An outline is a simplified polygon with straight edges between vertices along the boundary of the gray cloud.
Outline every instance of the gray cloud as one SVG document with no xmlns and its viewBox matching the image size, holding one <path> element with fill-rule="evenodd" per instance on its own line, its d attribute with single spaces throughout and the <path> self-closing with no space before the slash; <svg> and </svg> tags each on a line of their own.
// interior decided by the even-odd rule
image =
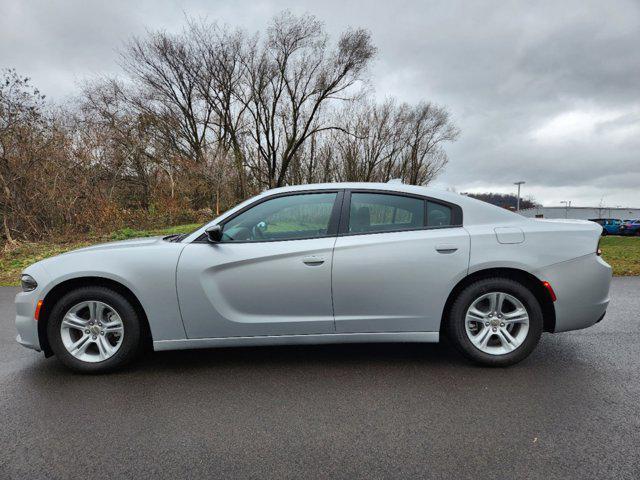
<svg viewBox="0 0 640 480">
<path fill-rule="evenodd" d="M 74 92 L 77 81 L 88 75 L 118 72 L 116 51 L 129 36 L 151 29 L 178 30 L 186 14 L 262 30 L 271 15 L 285 8 L 317 15 L 334 35 L 350 25 L 369 28 L 380 51 L 371 73 L 377 97 L 395 96 L 405 101 L 429 100 L 448 106 L 463 133 L 459 141 L 448 148 L 450 164 L 437 183 L 463 190 L 512 190 L 511 182 L 522 179 L 528 181 L 525 190 L 547 204 L 572 196 L 575 204 L 598 204 L 603 196 L 609 204 L 640 205 L 640 52 L 640 3 L 633 1 L 602 1 L 495 2 L 398 0 L 393 2 L 305 1 L 290 2 L 274 1 L 231 2 L 191 1 L 152 2 L 22 1 L 0 0 L 0 63 L 30 75 L 45 93 L 58 99 Z"/>
</svg>

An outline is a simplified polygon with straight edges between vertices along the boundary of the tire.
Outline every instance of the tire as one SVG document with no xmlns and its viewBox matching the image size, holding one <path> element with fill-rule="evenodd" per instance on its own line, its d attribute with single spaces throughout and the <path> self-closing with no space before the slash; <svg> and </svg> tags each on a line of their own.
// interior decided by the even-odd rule
<svg viewBox="0 0 640 480">
<path fill-rule="evenodd" d="M 457 297 L 453 303 L 446 320 L 445 330 L 452 343 L 465 357 L 478 364 L 491 367 L 503 367 L 512 365 L 523 360 L 535 349 L 543 330 L 543 317 L 540 305 L 533 293 L 521 283 L 507 278 L 486 278 L 467 286 Z M 504 299 L 499 314 L 488 316 L 492 309 L 490 303 L 494 297 L 499 304 L 499 298 Z M 509 335 L 514 342 L 507 341 L 508 336 L 502 332 L 510 328 Z M 527 324 L 525 325 L 524 314 L 518 314 L 522 309 L 526 310 Z M 469 319 L 479 318 L 468 322 L 467 315 L 470 311 Z M 471 335 L 473 337 L 478 345 L 471 341 Z M 484 345 L 480 339 L 484 339 L 488 343 Z M 509 311 L 512 306 L 517 307 Z M 506 319 L 513 316 L 512 320 Z"/>
<path fill-rule="evenodd" d="M 89 286 L 76 289 L 66 294 L 56 303 L 51 312 L 47 326 L 48 339 L 52 350 L 60 362 L 74 371 L 84 373 L 105 373 L 121 368 L 135 359 L 142 349 L 142 332 L 140 320 L 133 306 L 123 295 L 106 287 L 96 286 Z M 71 354 L 68 345 L 78 343 L 84 338 L 86 339 L 77 350 L 77 355 Z M 90 320 L 95 317 L 103 319 L 104 323 Z M 66 314 L 68 320 L 63 324 Z M 95 314 L 90 313 L 92 307 Z M 83 353 L 78 352 L 84 347 Z M 103 329 L 93 331 L 88 329 Z M 83 325 L 79 329 L 77 325 Z"/>
</svg>

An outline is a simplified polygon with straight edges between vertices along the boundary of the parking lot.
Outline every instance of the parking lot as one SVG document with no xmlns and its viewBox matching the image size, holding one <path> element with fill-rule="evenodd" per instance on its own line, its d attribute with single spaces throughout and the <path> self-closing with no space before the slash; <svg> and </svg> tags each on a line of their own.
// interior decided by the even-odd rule
<svg viewBox="0 0 640 480">
<path fill-rule="evenodd" d="M 470 365 L 447 345 L 359 345 L 252 348 L 155 353 L 124 372 L 103 376 L 86 376 L 69 373 L 55 361 L 15 344 L 13 288 L 0 288 L 0 479 L 139 478 L 519 478 L 640 478 L 640 277 L 614 278 L 610 310 L 602 323 L 582 331 L 544 336 L 536 352 L 521 364 L 507 369 L 485 369 Z"/>
</svg>

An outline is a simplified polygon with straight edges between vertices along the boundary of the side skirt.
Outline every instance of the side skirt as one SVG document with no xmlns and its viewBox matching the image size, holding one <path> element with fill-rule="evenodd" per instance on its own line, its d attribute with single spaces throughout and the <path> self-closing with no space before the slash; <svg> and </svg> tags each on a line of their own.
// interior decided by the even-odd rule
<svg viewBox="0 0 640 480">
<path fill-rule="evenodd" d="M 386 332 L 382 333 L 348 333 L 291 335 L 269 336 L 258 336 L 196 339 L 167 340 L 153 341 L 154 351 L 206 348 L 216 348 L 250 346 L 334 344 L 339 343 L 437 343 L 439 339 L 439 332 Z"/>
</svg>

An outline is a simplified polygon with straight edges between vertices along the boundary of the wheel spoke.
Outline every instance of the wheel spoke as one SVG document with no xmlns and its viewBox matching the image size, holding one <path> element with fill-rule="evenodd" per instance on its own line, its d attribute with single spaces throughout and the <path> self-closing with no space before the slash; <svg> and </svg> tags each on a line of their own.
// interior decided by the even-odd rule
<svg viewBox="0 0 640 480">
<path fill-rule="evenodd" d="M 483 322 L 486 316 L 486 314 L 478 309 L 474 306 L 470 307 L 467 313 L 467 321 L 470 322 Z"/>
<path fill-rule="evenodd" d="M 110 343 L 104 335 L 99 335 L 96 341 L 101 359 L 107 359 L 112 355 L 114 347 Z"/>
<path fill-rule="evenodd" d="M 515 340 L 509 333 L 505 328 L 500 328 L 496 333 L 502 345 L 507 351 L 511 351 L 516 348 Z"/>
<path fill-rule="evenodd" d="M 508 324 L 515 323 L 521 323 L 528 322 L 528 315 L 526 309 L 522 308 L 518 308 L 513 311 L 503 315 L 503 322 Z"/>
<path fill-rule="evenodd" d="M 496 296 L 496 306 L 494 311 L 499 314 L 503 313 L 502 312 L 502 309 L 505 297 L 505 293 L 497 293 Z"/>
<path fill-rule="evenodd" d="M 103 328 L 106 334 L 107 333 L 122 333 L 123 331 L 123 326 L 121 322 L 116 320 L 108 323 L 103 324 Z"/>
<path fill-rule="evenodd" d="M 69 351 L 71 354 L 77 357 L 83 354 L 91 343 L 91 336 L 87 334 L 83 334 L 83 336 L 78 340 L 70 346 Z"/>
<path fill-rule="evenodd" d="M 498 293 L 492 293 L 488 295 L 489 303 L 489 311 L 492 313 L 496 311 Z"/>
<path fill-rule="evenodd" d="M 102 302 L 92 301 L 88 304 L 90 315 L 90 319 L 96 321 L 101 321 L 103 318 L 103 314 L 105 309 L 105 305 Z"/>
<path fill-rule="evenodd" d="M 491 328 L 484 327 L 478 334 L 471 338 L 472 342 L 479 348 L 485 348 L 492 334 Z"/>
<path fill-rule="evenodd" d="M 77 329 L 78 330 L 83 330 L 87 327 L 88 323 L 86 320 L 78 316 L 74 313 L 68 312 L 63 319 L 62 324 L 65 328 Z"/>
</svg>

